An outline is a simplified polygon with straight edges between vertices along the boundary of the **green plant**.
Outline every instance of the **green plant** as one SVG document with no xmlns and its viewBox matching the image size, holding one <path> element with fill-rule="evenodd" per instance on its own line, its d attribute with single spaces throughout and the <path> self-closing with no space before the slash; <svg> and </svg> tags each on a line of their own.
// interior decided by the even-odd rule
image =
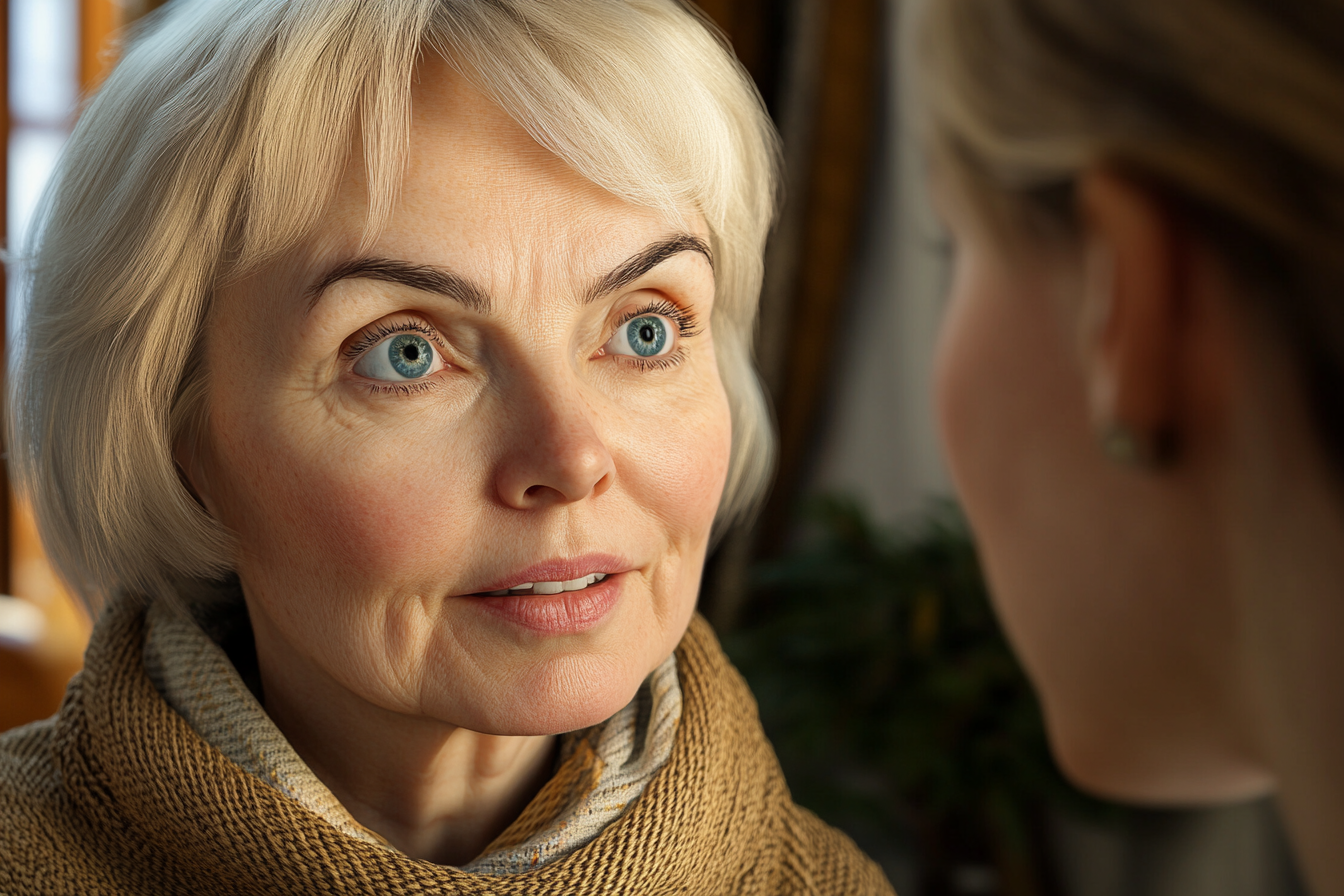
<svg viewBox="0 0 1344 896">
<path fill-rule="evenodd" d="M 748 622 L 725 638 L 725 647 L 751 684 L 797 800 L 835 823 L 856 820 L 907 835 L 926 870 L 926 891 L 953 892 L 935 879 L 960 862 L 981 862 L 997 867 L 1001 892 L 1046 892 L 1038 823 L 1043 807 L 1054 805 L 1094 813 L 1104 809 L 1065 783 L 1049 754 L 1038 704 L 995 619 L 969 532 L 958 509 L 949 503 L 937 504 L 920 524 L 896 533 L 875 527 L 854 499 L 828 496 L 808 506 L 801 545 L 755 568 Z"/>
</svg>

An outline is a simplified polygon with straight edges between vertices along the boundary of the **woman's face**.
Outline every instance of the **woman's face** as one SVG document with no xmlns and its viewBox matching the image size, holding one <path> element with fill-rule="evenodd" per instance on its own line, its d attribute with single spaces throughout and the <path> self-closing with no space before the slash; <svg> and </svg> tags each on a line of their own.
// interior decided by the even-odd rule
<svg viewBox="0 0 1344 896">
<path fill-rule="evenodd" d="M 730 419 L 709 324 L 716 286 L 701 223 L 686 229 L 600 190 L 571 171 L 441 63 L 430 61 L 416 83 L 408 169 L 391 224 L 367 253 L 357 250 L 366 211 L 359 163 L 352 163 L 330 215 L 303 251 L 221 292 L 208 331 L 210 423 L 189 473 L 207 506 L 239 537 L 238 568 L 257 638 L 264 676 L 332 682 L 378 707 L 494 734 L 552 734 L 597 723 L 627 703 L 647 674 L 671 653 L 689 623 L 730 452 Z"/>
<path fill-rule="evenodd" d="M 1101 450 L 1089 397 L 1089 356 L 1094 320 L 1084 306 L 1085 270 L 1080 246 L 1010 243 L 988 229 L 952 184 L 937 183 L 940 211 L 957 245 L 955 271 L 938 354 L 936 385 L 940 432 L 957 488 L 975 532 L 998 611 L 1042 698 L 1056 754 L 1073 778 L 1099 792 L 1147 801 L 1225 799 L 1257 791 L 1266 785 L 1250 742 L 1237 665 L 1237 636 L 1212 503 L 1198 472 L 1200 445 L 1186 443 L 1185 462 L 1163 472 L 1115 464 Z M 1182 362 L 1193 380 L 1209 367 L 1195 346 Z"/>
</svg>

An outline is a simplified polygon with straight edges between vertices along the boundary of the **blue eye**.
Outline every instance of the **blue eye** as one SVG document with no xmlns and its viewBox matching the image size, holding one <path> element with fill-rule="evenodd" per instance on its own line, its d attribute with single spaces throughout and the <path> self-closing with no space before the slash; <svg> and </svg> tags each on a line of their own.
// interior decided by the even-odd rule
<svg viewBox="0 0 1344 896">
<path fill-rule="evenodd" d="M 613 354 L 631 355 L 644 358 L 659 356 L 670 352 L 674 345 L 674 340 L 670 338 L 668 323 L 661 315 L 641 315 L 618 327 L 607 344 L 606 349 Z"/>
<path fill-rule="evenodd" d="M 390 381 L 401 381 L 418 379 L 443 368 L 430 341 L 415 333 L 400 333 L 387 338 L 365 351 L 353 368 L 355 373 L 372 379 Z"/>
</svg>

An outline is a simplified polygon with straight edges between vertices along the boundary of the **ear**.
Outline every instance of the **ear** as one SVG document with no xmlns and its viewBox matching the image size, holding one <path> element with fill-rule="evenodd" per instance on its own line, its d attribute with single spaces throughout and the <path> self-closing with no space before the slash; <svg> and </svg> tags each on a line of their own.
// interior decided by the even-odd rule
<svg viewBox="0 0 1344 896">
<path fill-rule="evenodd" d="M 1094 427 L 1105 440 L 1120 432 L 1131 444 L 1119 446 L 1118 454 L 1130 453 L 1130 460 L 1161 460 L 1178 434 L 1178 363 L 1186 288 L 1185 276 L 1187 247 L 1176 221 L 1157 195 L 1135 182 L 1105 168 L 1088 171 L 1079 181 L 1078 198 L 1084 255 L 1083 305 L 1080 316 L 1089 405 Z"/>
</svg>

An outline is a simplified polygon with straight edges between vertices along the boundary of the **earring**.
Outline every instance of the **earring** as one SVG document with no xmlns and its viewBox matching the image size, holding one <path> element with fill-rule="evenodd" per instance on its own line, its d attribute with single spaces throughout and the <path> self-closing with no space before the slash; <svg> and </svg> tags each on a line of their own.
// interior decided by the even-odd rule
<svg viewBox="0 0 1344 896">
<path fill-rule="evenodd" d="M 1116 423 L 1105 427 L 1099 437 L 1103 452 L 1112 461 L 1123 466 L 1149 470 L 1155 470 L 1169 466 L 1175 457 L 1175 439 L 1171 429 L 1163 428 L 1150 435 L 1142 435 L 1129 426 Z"/>
</svg>

